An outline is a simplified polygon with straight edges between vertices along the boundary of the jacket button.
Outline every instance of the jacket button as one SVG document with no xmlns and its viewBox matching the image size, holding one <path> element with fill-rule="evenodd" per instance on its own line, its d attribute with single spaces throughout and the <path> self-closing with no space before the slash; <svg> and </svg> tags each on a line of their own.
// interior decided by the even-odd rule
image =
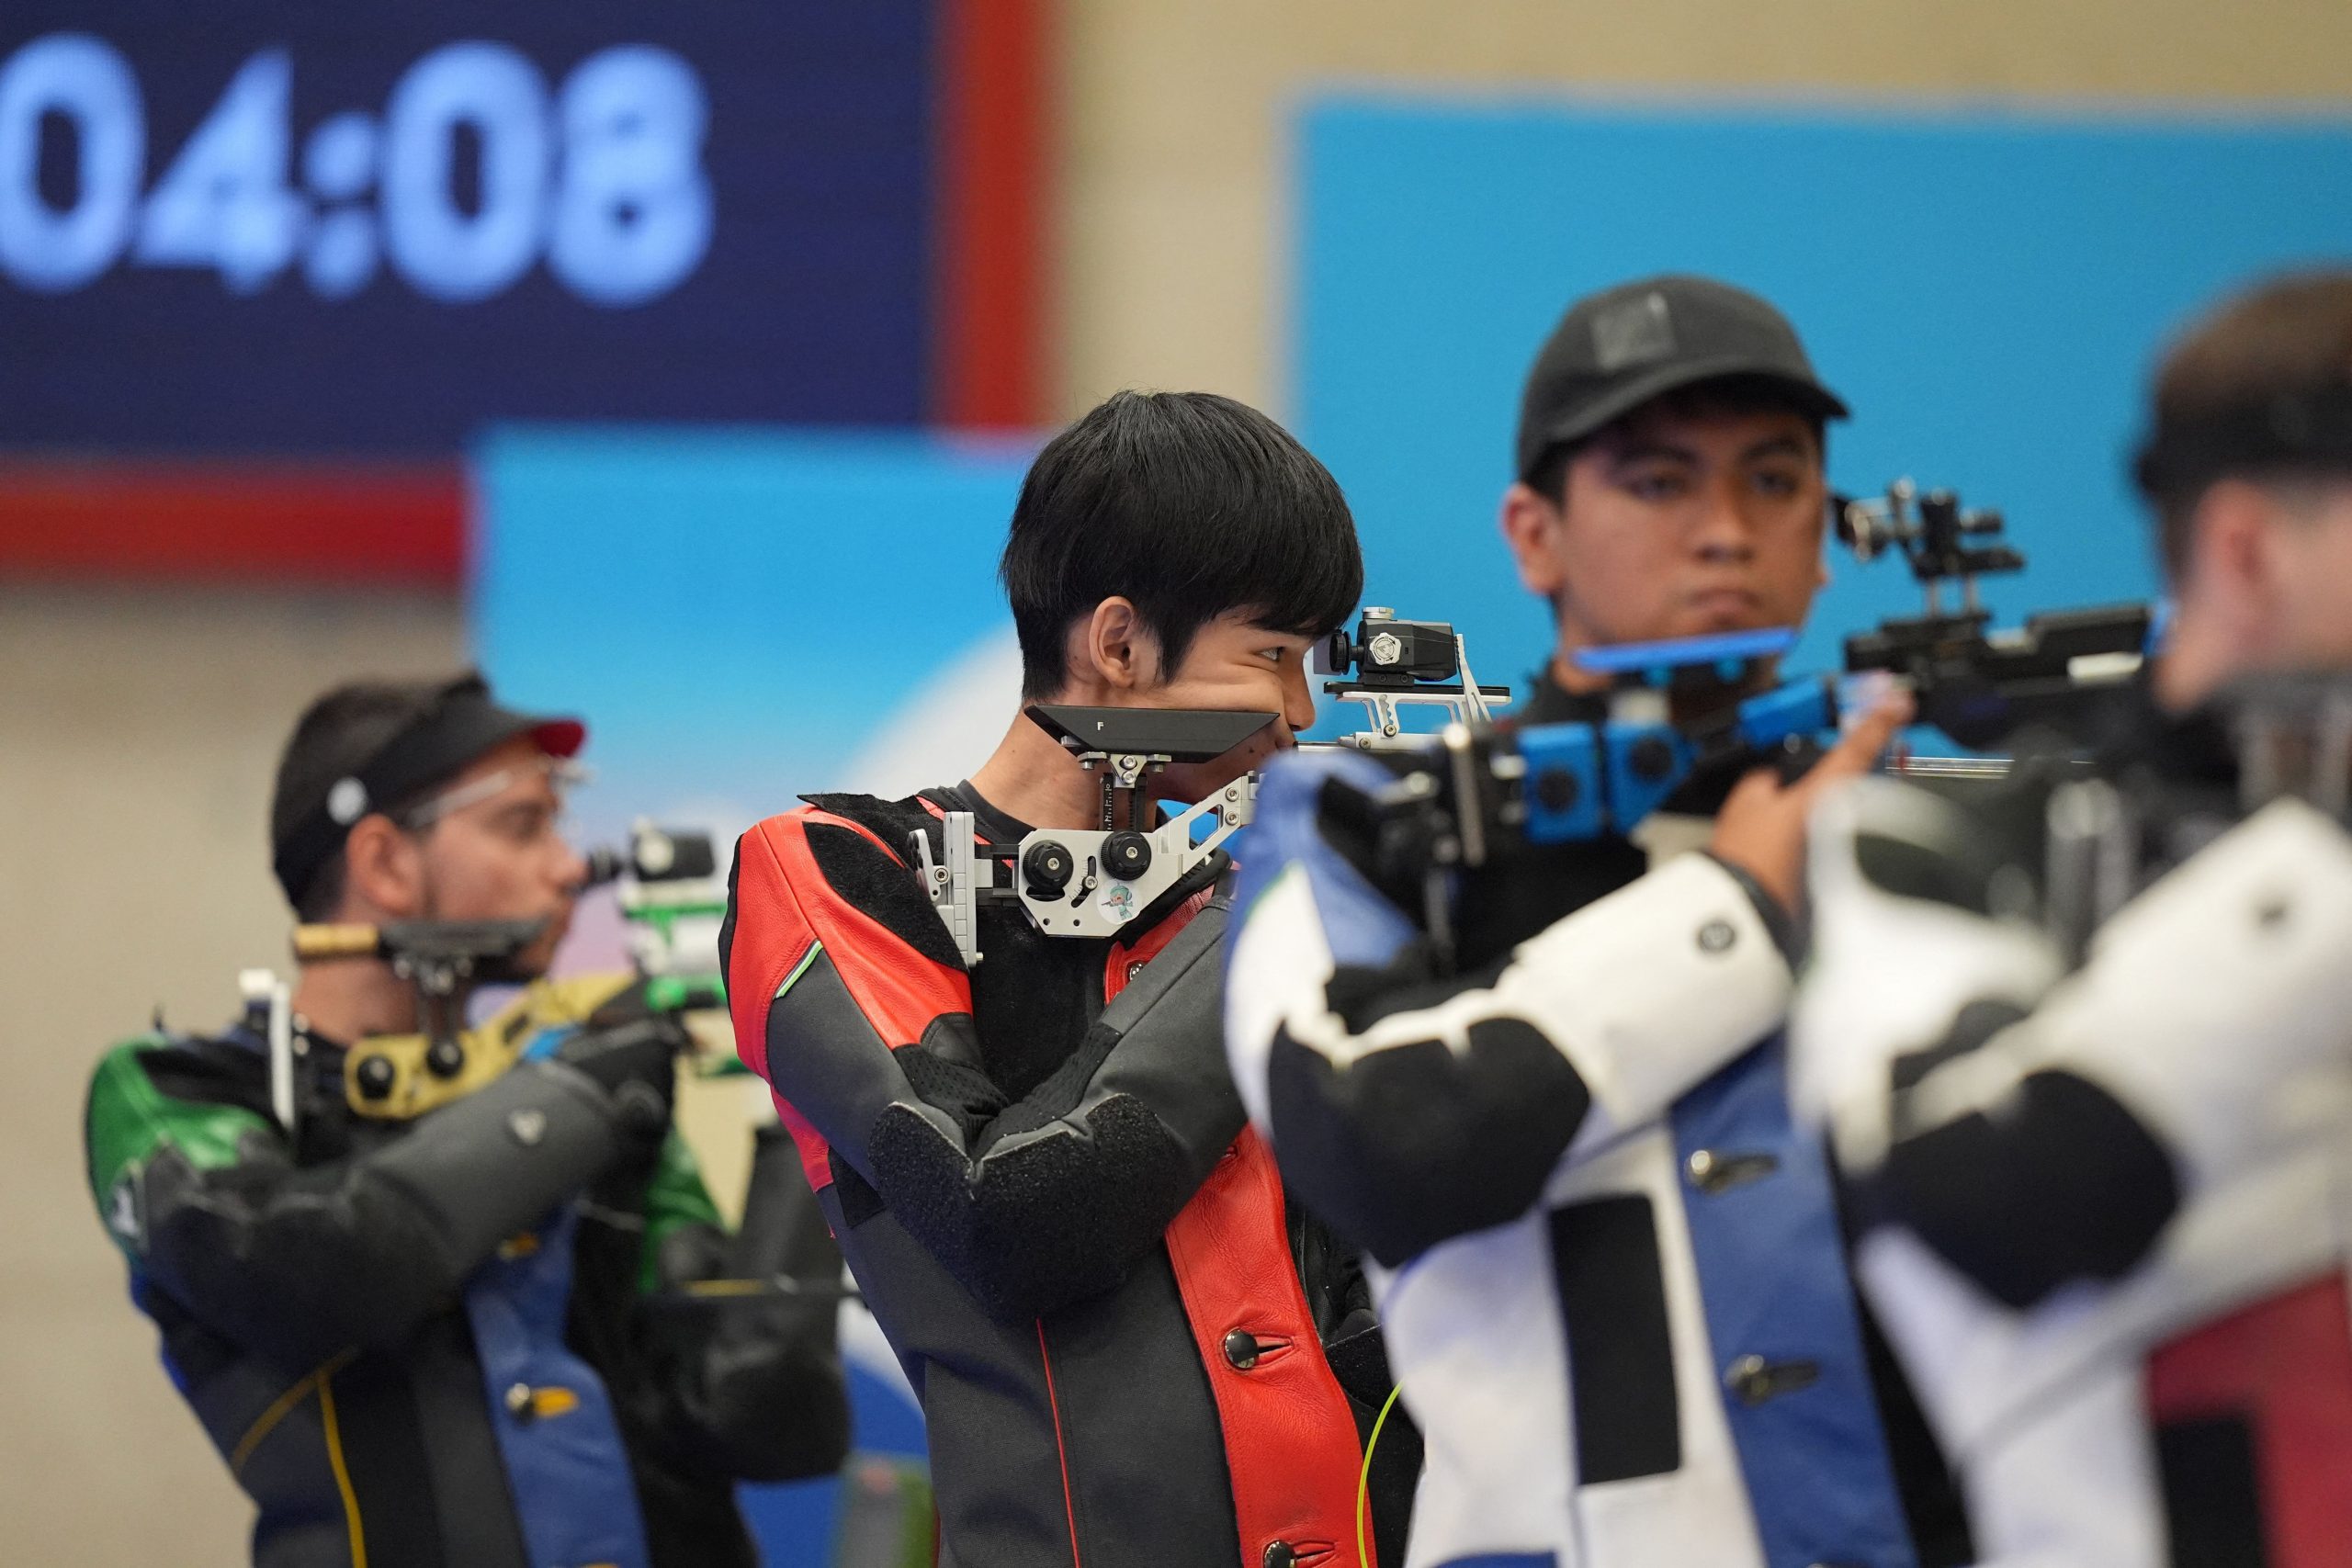
<svg viewBox="0 0 2352 1568">
<path fill-rule="evenodd" d="M 1227 1362 L 1237 1370 L 1246 1371 L 1251 1369 L 1258 1361 L 1261 1347 L 1250 1333 L 1236 1327 L 1224 1337 L 1222 1348 Z M 1282 1543 L 1276 1542 L 1287 1552 L 1290 1549 Z M 1272 1561 L 1270 1549 L 1269 1562 Z"/>
<path fill-rule="evenodd" d="M 1755 1406 L 1778 1396 L 1811 1386 L 1820 1379 L 1819 1364 L 1804 1359 L 1774 1363 L 1758 1355 L 1747 1354 L 1736 1359 L 1724 1371 L 1725 1385 L 1745 1404 Z"/>
<path fill-rule="evenodd" d="M 1689 1181 L 1705 1194 L 1713 1195 L 1772 1174 L 1780 1165 L 1776 1156 L 1767 1153 L 1725 1153 L 1712 1149 L 1694 1150 L 1684 1162 Z"/>
<path fill-rule="evenodd" d="M 1294 1568 L 1297 1562 L 1297 1552 L 1288 1542 L 1278 1540 L 1269 1544 L 1262 1557 L 1262 1568 Z"/>
</svg>

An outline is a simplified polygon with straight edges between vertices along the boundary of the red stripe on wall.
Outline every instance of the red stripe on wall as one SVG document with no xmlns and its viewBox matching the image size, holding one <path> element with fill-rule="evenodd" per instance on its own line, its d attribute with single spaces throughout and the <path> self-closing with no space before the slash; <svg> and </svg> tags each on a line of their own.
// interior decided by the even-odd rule
<svg viewBox="0 0 2352 1568">
<path fill-rule="evenodd" d="M 952 427 L 978 428 L 1032 427 L 1044 416 L 1044 228 L 1046 210 L 1048 62 L 1047 0 L 941 0 L 938 249 L 934 288 L 939 309 L 934 342 L 933 420 Z"/>
<path fill-rule="evenodd" d="M 104 578 L 345 585 L 412 585 L 455 591 L 466 563 L 466 488 L 462 467 L 456 462 L 405 464 L 200 463 L 17 459 L 0 459 L 0 577 Z"/>
</svg>

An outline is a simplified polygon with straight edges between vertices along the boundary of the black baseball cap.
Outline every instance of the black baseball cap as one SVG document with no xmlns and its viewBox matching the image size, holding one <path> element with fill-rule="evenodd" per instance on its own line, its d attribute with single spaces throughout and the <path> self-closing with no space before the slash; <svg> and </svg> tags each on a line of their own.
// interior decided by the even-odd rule
<svg viewBox="0 0 2352 1568">
<path fill-rule="evenodd" d="M 298 905 L 318 874 L 342 849 L 354 824 L 371 812 L 383 811 L 459 771 L 496 748 L 519 737 L 529 737 L 547 756 L 568 759 L 585 742 L 585 727 L 578 718 L 525 714 L 499 705 L 481 673 L 469 671 L 442 686 L 429 707 L 395 733 L 347 773 L 334 780 L 273 845 L 273 869 L 289 901 Z"/>
<path fill-rule="evenodd" d="M 1786 389 L 1795 405 L 1825 420 L 1848 417 L 1848 406 L 1819 380 L 1792 326 L 1775 307 L 1754 294 L 1713 279 L 1686 275 L 1668 275 L 1627 282 L 1587 297 L 1571 306 L 1538 355 L 1525 384 L 1516 446 L 1517 475 L 1524 480 L 1553 447 L 1587 437 L 1653 399 L 1695 383 L 1726 378 L 1764 380 Z"/>
</svg>

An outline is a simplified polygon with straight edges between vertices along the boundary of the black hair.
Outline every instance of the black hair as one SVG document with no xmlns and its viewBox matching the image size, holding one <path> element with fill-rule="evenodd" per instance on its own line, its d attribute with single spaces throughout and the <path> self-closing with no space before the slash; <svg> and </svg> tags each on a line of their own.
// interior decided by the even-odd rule
<svg viewBox="0 0 2352 1568">
<path fill-rule="evenodd" d="M 1826 424 L 1818 406 L 1773 377 L 1736 374 L 1704 379 L 1672 389 L 1643 402 L 1589 434 L 1545 448 L 1524 478 L 1524 483 L 1555 505 L 1565 503 L 1567 470 L 1581 453 L 1622 434 L 1655 411 L 1680 418 L 1731 417 L 1787 412 L 1802 419 L 1812 432 L 1817 452 L 1826 466 Z"/>
<path fill-rule="evenodd" d="M 285 841 L 340 780 L 356 773 L 398 734 L 438 707 L 450 687 L 447 680 L 410 682 L 358 682 L 334 688 L 315 699 L 300 717 L 282 752 L 277 773 L 270 814 L 272 844 Z M 285 889 L 298 919 L 308 921 L 331 918 L 343 898 L 346 870 L 345 856 L 339 849 L 300 889 Z M 414 800 L 385 802 L 380 807 L 396 817 Z"/>
<path fill-rule="evenodd" d="M 2156 373 L 2153 401 L 2156 431 L 2177 430 L 2271 403 L 2340 395 L 2352 389 L 2352 269 L 2327 269 L 2278 276 L 2224 300 L 2191 325 L 2167 350 Z M 2267 482 L 2320 478 L 2341 480 L 2347 471 L 2340 460 L 2295 461 L 2144 466 L 2142 487 L 2156 516 L 2158 551 L 2168 578 L 2178 584 L 2190 564 L 2196 512 L 2208 488 L 2224 477 Z"/>
<path fill-rule="evenodd" d="M 1069 679 L 1067 642 L 1069 626 L 1109 596 L 1129 598 L 1160 645 L 1166 671 L 1176 670 L 1201 627 L 1226 613 L 1248 612 L 1269 628 L 1315 637 L 1341 625 L 1355 606 L 1363 587 L 1362 558 L 1351 513 L 1336 481 L 1321 463 L 1267 415 L 1222 395 L 1126 391 L 1117 393 L 1056 436 L 1040 453 L 1024 479 L 999 568 L 1023 649 L 1024 701 L 1052 694 Z"/>
</svg>

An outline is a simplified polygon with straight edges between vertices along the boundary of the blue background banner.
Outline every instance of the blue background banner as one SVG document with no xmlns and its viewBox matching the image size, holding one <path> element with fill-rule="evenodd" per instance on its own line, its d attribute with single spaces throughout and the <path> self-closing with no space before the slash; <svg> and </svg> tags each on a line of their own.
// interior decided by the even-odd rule
<svg viewBox="0 0 2352 1568">
<path fill-rule="evenodd" d="M 1571 299 L 1613 282 L 1666 270 L 1711 274 L 1764 294 L 1792 317 L 1823 376 L 1856 412 L 1828 440 L 1832 483 L 1870 495 L 1903 474 L 2005 512 L 2031 570 L 1987 586 L 2004 622 L 2036 609 L 2148 596 L 2157 586 L 2147 531 L 2124 479 L 2148 372 L 2163 337 L 2221 292 L 2274 268 L 2352 255 L 2352 124 L 2069 118 L 1983 111 L 1943 114 L 1589 107 L 1546 103 L 1336 96 L 1309 107 L 1298 129 L 1295 404 L 1302 437 L 1335 471 L 1352 502 L 1367 550 L 1367 596 L 1405 615 L 1455 619 L 1483 679 L 1520 684 L 1550 645 L 1547 614 L 1520 590 L 1495 527 L 1522 379 L 1537 348 Z M 1860 567 L 1841 554 L 1791 669 L 1825 668 L 1841 636 L 1919 602 L 1899 564 Z"/>
<path fill-rule="evenodd" d="M 797 793 L 850 786 L 909 792 L 975 767 L 1017 712 L 1018 665 L 994 570 L 1031 446 L 920 434 L 517 428 L 495 433 L 478 452 L 479 526 L 473 615 L 479 655 L 509 701 L 585 711 L 599 784 L 582 796 L 582 828 L 609 832 L 630 811 L 732 831 L 796 804 Z"/>
</svg>

